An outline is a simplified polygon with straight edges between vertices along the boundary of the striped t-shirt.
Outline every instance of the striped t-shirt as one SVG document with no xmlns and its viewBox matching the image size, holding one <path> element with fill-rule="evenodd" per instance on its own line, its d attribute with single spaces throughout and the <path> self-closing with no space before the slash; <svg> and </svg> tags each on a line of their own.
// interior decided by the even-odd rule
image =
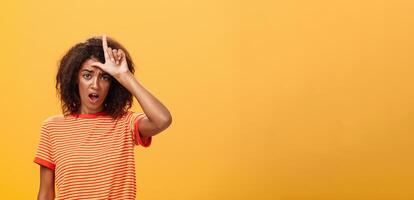
<svg viewBox="0 0 414 200">
<path fill-rule="evenodd" d="M 70 115 L 65 117 L 62 115 L 49 118 L 44 121 L 41 127 L 39 144 L 35 155 L 34 162 L 38 164 L 54 170 L 55 174 L 55 185 L 57 189 L 56 199 L 62 200 L 77 199 L 135 199 L 136 193 L 135 167 L 134 156 L 134 146 L 139 145 L 145 147 L 149 147 L 153 137 L 143 138 L 138 130 L 139 120 L 146 116 L 144 113 L 129 112 L 114 121 L 107 113 L 103 112 L 92 114 L 82 114 Z"/>
</svg>

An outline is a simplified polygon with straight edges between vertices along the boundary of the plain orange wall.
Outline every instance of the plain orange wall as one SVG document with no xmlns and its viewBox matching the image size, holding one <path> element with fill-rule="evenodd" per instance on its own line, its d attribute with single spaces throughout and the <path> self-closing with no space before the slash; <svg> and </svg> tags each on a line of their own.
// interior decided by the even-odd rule
<svg viewBox="0 0 414 200">
<path fill-rule="evenodd" d="M 137 66 L 136 76 L 148 90 L 169 108 L 173 116 L 173 124 L 166 131 L 154 137 L 151 148 L 136 147 L 138 199 L 152 200 L 171 199 L 206 200 L 233 199 L 288 200 L 374 200 L 382 199 L 403 200 L 414 199 L 413 121 L 414 117 L 413 63 L 414 29 L 413 1 L 349 1 L 305 0 L 283 1 L 100 1 L 3 1 L 0 10 L 1 104 L 0 148 L 1 152 L 0 189 L 1 199 L 35 199 L 39 185 L 39 166 L 32 162 L 38 141 L 41 122 L 48 116 L 60 113 L 59 102 L 55 95 L 54 80 L 58 60 L 69 47 L 89 37 L 105 33 L 121 42 L 130 51 Z M 142 111 L 136 102 L 133 111 Z"/>
</svg>

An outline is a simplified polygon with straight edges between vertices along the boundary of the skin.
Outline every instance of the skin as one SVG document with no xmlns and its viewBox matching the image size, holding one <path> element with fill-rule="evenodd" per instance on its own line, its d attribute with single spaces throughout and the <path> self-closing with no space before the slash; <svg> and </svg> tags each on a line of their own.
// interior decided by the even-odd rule
<svg viewBox="0 0 414 200">
<path fill-rule="evenodd" d="M 54 184 L 55 176 L 54 171 L 48 168 L 41 166 L 40 167 L 40 185 L 37 199 L 40 200 L 53 200 L 55 197 L 55 189 Z"/>
<path fill-rule="evenodd" d="M 80 114 L 94 114 L 103 110 L 103 103 L 105 98 L 108 93 L 111 81 L 104 77 L 112 76 L 121 84 L 132 93 L 137 100 L 146 116 L 140 120 L 139 133 L 145 138 L 154 136 L 169 127 L 172 122 L 172 117 L 168 109 L 139 82 L 129 70 L 124 53 L 121 49 L 112 49 L 108 47 L 105 34 L 102 38 L 103 49 L 105 56 L 105 63 L 98 62 L 96 59 L 91 58 L 84 62 L 78 75 L 78 79 L 79 91 L 81 99 L 81 105 Z M 55 197 L 54 171 L 40 165 L 40 186 L 38 196 L 38 200 L 53 200 Z M 95 104 L 91 103 L 88 99 L 91 92 L 99 93 L 99 99 Z"/>
<path fill-rule="evenodd" d="M 109 91 L 110 86 L 111 82 L 110 75 L 106 73 L 99 68 L 91 65 L 98 60 L 92 58 L 85 61 L 82 66 L 78 74 L 78 78 L 77 83 L 78 83 L 80 99 L 81 99 L 80 113 L 84 114 L 88 114 L 100 112 L 104 109 L 104 101 Z M 99 95 L 98 101 L 95 103 L 91 103 L 89 100 L 89 93 L 95 93 Z"/>
</svg>

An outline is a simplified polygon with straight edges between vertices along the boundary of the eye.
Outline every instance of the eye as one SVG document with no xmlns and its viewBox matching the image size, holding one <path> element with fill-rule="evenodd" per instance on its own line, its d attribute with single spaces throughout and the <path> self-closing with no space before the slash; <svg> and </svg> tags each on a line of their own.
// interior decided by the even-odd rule
<svg viewBox="0 0 414 200">
<path fill-rule="evenodd" d="M 87 73 L 82 75 L 83 77 L 84 78 L 88 80 L 91 78 L 91 74 Z"/>
<path fill-rule="evenodd" d="M 102 75 L 101 78 L 102 80 L 109 81 L 110 79 L 109 75 Z"/>
</svg>

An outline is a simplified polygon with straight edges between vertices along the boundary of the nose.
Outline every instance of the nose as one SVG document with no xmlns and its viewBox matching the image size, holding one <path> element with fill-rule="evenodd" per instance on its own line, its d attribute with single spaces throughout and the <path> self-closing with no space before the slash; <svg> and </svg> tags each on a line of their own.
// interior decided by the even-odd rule
<svg viewBox="0 0 414 200">
<path fill-rule="evenodd" d="M 91 88 L 94 89 L 99 89 L 99 81 L 98 77 L 94 77 L 91 84 Z"/>
</svg>

